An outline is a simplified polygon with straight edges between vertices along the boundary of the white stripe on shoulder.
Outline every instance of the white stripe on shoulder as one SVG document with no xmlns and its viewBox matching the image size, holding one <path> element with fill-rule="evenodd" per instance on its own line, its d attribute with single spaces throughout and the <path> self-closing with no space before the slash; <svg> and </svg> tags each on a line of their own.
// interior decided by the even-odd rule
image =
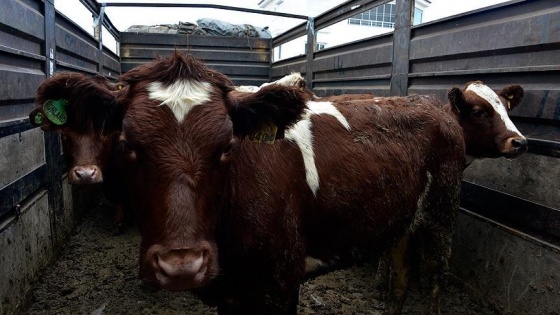
<svg viewBox="0 0 560 315">
<path fill-rule="evenodd" d="M 326 114 L 333 116 L 348 130 L 350 130 L 350 126 L 347 120 L 337 108 L 330 102 L 324 102 L 308 101 L 307 106 L 311 115 L 315 115 Z"/>
<path fill-rule="evenodd" d="M 331 102 L 316 102 L 310 101 L 306 104 L 308 108 L 300 121 L 299 121 L 292 127 L 286 131 L 286 138 L 291 141 L 295 142 L 298 146 L 302 154 L 306 173 L 306 181 L 315 196 L 319 188 L 319 177 L 317 168 L 315 164 L 315 156 L 313 146 L 313 140 L 311 116 L 325 114 L 333 116 L 341 123 L 346 130 L 350 130 L 350 125 L 346 119 Z"/>
<path fill-rule="evenodd" d="M 509 117 L 506 108 L 500 100 L 497 94 L 489 87 L 483 84 L 475 82 L 469 85 L 466 90 L 471 91 L 478 95 L 492 105 L 494 109 L 498 114 L 508 130 L 517 133 L 521 136 L 522 135 L 513 123 Z"/>
<path fill-rule="evenodd" d="M 207 82 L 202 82 L 186 80 L 179 80 L 168 86 L 165 88 L 161 82 L 153 82 L 148 86 L 149 98 L 162 102 L 160 105 L 167 105 L 172 111 L 178 122 L 182 122 L 187 113 L 194 107 L 205 103 L 210 100 L 211 85 Z"/>
</svg>

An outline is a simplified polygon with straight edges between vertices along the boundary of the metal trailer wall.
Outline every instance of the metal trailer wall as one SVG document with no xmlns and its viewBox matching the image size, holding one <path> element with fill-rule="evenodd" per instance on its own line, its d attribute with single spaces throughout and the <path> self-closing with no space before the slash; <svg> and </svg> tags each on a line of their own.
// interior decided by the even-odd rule
<svg viewBox="0 0 560 315">
<path fill-rule="evenodd" d="M 410 27 L 411 1 L 396 0 L 397 13 L 395 29 L 392 33 L 314 52 L 273 63 L 271 73 L 273 80 L 293 71 L 305 73 L 310 87 L 320 96 L 347 93 L 373 92 L 377 95 L 435 94 L 444 102 L 451 86 L 462 87 L 467 81 L 480 80 L 497 90 L 512 84 L 519 84 L 526 90 L 523 102 L 510 113 L 513 121 L 529 140 L 529 152 L 514 160 L 490 159 L 476 161 L 465 170 L 462 191 L 462 207 L 453 249 L 452 270 L 454 278 L 479 297 L 494 305 L 498 311 L 525 314 L 552 314 L 560 309 L 560 37 L 560 0 L 514 1 L 416 26 Z M 343 18 L 353 15 L 352 7 L 378 5 L 388 1 L 351 1 L 313 19 L 316 30 L 333 23 L 332 14 L 341 12 Z M 273 48 L 292 39 L 314 32 L 301 25 L 273 39 Z"/>
<path fill-rule="evenodd" d="M 104 48 L 99 49 L 99 42 L 65 17 L 55 11 L 52 0 L 43 1 L 33 0 L 3 0 L 0 12 L 0 273 L 2 277 L 0 284 L 0 314 L 9 314 L 15 311 L 24 298 L 38 271 L 52 259 L 61 243 L 73 228 L 76 218 L 72 197 L 72 189 L 67 183 L 61 151 L 59 134 L 43 133 L 40 128 L 33 128 L 28 121 L 28 114 L 34 107 L 34 99 L 37 88 L 45 78 L 57 71 L 76 71 L 91 74 L 101 73 L 111 77 L 120 73 L 119 57 Z M 108 20 L 105 25 L 109 30 L 112 26 Z"/>
<path fill-rule="evenodd" d="M 158 55 L 164 57 L 172 54 L 176 51 L 186 52 L 203 61 L 210 67 L 228 76 L 237 85 L 259 85 L 269 80 L 271 39 L 244 37 L 229 37 L 176 34 L 162 34 L 122 32 L 121 37 L 121 59 L 123 73 L 141 64 L 151 61 Z"/>
</svg>

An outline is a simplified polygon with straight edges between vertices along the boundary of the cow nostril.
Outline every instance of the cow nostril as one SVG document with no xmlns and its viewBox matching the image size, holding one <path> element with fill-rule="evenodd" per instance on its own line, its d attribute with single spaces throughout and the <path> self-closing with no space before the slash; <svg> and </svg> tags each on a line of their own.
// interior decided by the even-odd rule
<svg viewBox="0 0 560 315">
<path fill-rule="evenodd" d="M 518 149 L 526 148 L 527 146 L 527 140 L 524 138 L 520 139 L 513 139 L 511 143 L 514 148 L 520 150 Z"/>
</svg>

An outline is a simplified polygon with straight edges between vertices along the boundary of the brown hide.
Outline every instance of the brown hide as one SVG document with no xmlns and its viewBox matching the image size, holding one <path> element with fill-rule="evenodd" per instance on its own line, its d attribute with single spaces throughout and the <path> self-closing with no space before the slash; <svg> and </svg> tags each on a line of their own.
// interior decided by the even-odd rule
<svg viewBox="0 0 560 315">
<path fill-rule="evenodd" d="M 131 198 L 138 213 L 142 240 L 140 252 L 140 276 L 147 283 L 169 290 L 194 289 L 208 302 L 217 304 L 220 313 L 239 312 L 251 314 L 295 314 L 298 288 L 305 275 L 305 259 L 310 256 L 325 263 L 350 263 L 361 258 L 379 255 L 398 240 L 421 233 L 429 246 L 426 256 L 438 285 L 446 270 L 464 156 L 464 145 L 460 128 L 453 118 L 427 102 L 424 106 L 404 106 L 419 100 L 414 98 L 391 98 L 390 105 L 380 106 L 370 99 L 347 102 L 309 102 L 304 106 L 306 97 L 299 88 L 270 85 L 252 94 L 233 97 L 231 81 L 193 58 L 176 54 L 169 58 L 161 58 L 123 74 L 122 80 L 129 85 L 123 128 L 122 151 Z M 256 143 L 242 138 L 272 124 L 285 133 L 285 139 L 279 139 L 273 144 Z M 437 292 L 433 291 L 431 311 L 437 311 Z"/>
</svg>

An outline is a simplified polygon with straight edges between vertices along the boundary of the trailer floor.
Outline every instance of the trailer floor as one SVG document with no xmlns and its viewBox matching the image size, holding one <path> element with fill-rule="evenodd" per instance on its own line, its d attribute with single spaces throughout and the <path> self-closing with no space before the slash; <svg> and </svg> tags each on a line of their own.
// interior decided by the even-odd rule
<svg viewBox="0 0 560 315">
<path fill-rule="evenodd" d="M 216 310 L 203 304 L 194 296 L 187 292 L 176 292 L 154 291 L 142 286 L 137 277 L 137 259 L 140 236 L 134 227 L 127 228 L 124 234 L 115 236 L 109 206 L 102 205 L 98 209 L 87 214 L 63 249 L 60 257 L 44 270 L 28 296 L 27 307 L 22 310 L 20 314 L 210 314 L 216 314 Z M 316 314 L 382 314 L 382 303 L 374 299 L 374 294 L 371 289 L 375 270 L 372 265 L 366 265 L 333 272 L 306 282 L 300 290 L 300 300 L 299 315 Z M 494 312 L 478 305 L 456 287 L 448 285 L 443 292 L 443 314 L 494 314 Z M 414 314 L 423 313 L 422 296 L 414 282 L 404 307 L 403 314 Z"/>
</svg>

